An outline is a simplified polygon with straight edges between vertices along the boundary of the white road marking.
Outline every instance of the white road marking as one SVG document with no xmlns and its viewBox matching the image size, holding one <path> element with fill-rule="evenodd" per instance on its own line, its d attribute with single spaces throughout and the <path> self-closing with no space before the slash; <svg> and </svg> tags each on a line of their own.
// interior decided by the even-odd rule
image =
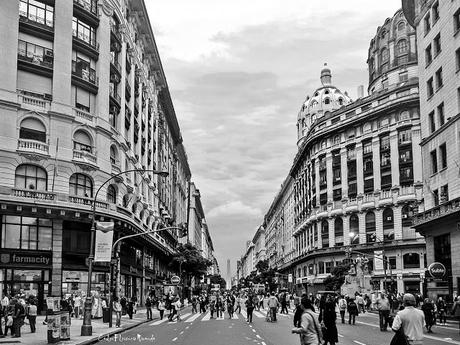
<svg viewBox="0 0 460 345">
<path fill-rule="evenodd" d="M 189 323 L 191 323 L 192 322 L 202 315 L 203 314 L 198 314 L 198 313 L 194 315 L 189 318 L 184 322 Z M 188 325 L 187 329 L 189 327 Z"/>
<path fill-rule="evenodd" d="M 365 345 L 367 344 L 354 340 L 352 341 L 359 345 Z"/>
<path fill-rule="evenodd" d="M 260 312 L 254 311 L 253 313 L 256 317 L 260 318 L 264 318 L 265 316 Z"/>
<path fill-rule="evenodd" d="M 247 318 L 247 314 L 245 310 L 242 310 L 241 313 L 246 320 Z"/>
<path fill-rule="evenodd" d="M 251 330 L 255 333 L 257 331 L 254 329 Z"/>
<path fill-rule="evenodd" d="M 262 345 L 266 345 L 266 343 L 265 342 L 261 342 Z"/>
<path fill-rule="evenodd" d="M 238 319 L 240 318 L 236 315 L 238 314 L 234 314 L 232 318 L 233 319 Z"/>
<path fill-rule="evenodd" d="M 257 338 L 262 339 L 257 333 L 256 336 Z"/>
<path fill-rule="evenodd" d="M 210 320 L 210 312 L 209 312 L 203 317 L 202 321 L 206 321 Z"/>
<path fill-rule="evenodd" d="M 340 334 L 337 335 L 342 338 L 344 337 L 344 336 Z"/>
<path fill-rule="evenodd" d="M 162 319 L 164 320 L 159 320 L 154 322 L 148 325 L 153 326 L 158 325 L 162 323 L 166 322 L 169 320 L 166 318 Z"/>
<path fill-rule="evenodd" d="M 174 342 L 179 338 L 175 337 L 177 338 L 172 339 L 173 343 Z"/>
<path fill-rule="evenodd" d="M 191 315 L 193 315 L 191 313 L 187 313 L 183 315 L 178 316 L 181 318 L 182 322 L 183 321 Z"/>
<path fill-rule="evenodd" d="M 181 331 L 180 334 L 181 335 L 185 332 L 183 331 Z"/>
</svg>

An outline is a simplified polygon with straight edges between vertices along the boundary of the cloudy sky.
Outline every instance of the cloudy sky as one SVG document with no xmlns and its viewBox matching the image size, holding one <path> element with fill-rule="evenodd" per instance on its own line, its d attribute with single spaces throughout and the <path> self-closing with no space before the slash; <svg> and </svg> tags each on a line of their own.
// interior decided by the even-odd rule
<svg viewBox="0 0 460 345">
<path fill-rule="evenodd" d="M 367 51 L 369 43 L 377 28 L 401 6 L 401 0 L 328 0 L 177 0 L 159 1 L 145 0 L 180 125 L 192 172 L 192 179 L 200 190 L 207 220 L 222 273 L 226 275 L 226 260 L 231 258 L 232 272 L 235 272 L 236 261 L 243 253 L 246 241 L 251 239 L 288 173 L 297 150 L 296 118 L 303 101 L 320 85 L 319 74 L 325 61 L 332 70 L 332 83 L 355 99 L 357 86 L 361 84 L 367 86 Z"/>
</svg>

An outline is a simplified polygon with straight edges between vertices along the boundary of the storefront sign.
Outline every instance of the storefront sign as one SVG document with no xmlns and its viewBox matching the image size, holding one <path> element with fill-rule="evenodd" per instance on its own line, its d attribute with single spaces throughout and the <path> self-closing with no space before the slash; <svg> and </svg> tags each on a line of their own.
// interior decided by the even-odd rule
<svg viewBox="0 0 460 345">
<path fill-rule="evenodd" d="M 428 268 L 428 271 L 433 278 L 442 278 L 446 275 L 446 271 L 447 273 L 445 266 L 441 263 L 437 262 L 433 262 Z"/>
<path fill-rule="evenodd" d="M 0 254 L 0 265 L 15 266 L 47 266 L 51 265 L 51 253 L 43 253 L 29 252 L 25 253 L 17 252 L 8 252 L 6 253 L 2 251 Z"/>
<path fill-rule="evenodd" d="M 97 222 L 96 226 L 95 254 L 94 259 L 95 262 L 111 262 L 111 256 L 113 236 L 114 222 Z"/>
</svg>

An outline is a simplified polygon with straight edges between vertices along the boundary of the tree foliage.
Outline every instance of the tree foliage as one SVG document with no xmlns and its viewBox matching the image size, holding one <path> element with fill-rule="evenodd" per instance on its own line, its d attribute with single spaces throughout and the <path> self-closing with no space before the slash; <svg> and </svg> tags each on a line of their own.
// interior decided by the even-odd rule
<svg viewBox="0 0 460 345">
<path fill-rule="evenodd" d="M 324 283 L 325 287 L 326 290 L 335 291 L 341 290 L 340 289 L 343 284 L 345 280 L 345 276 L 348 272 L 350 265 L 348 264 L 340 264 L 332 269 L 331 271 L 331 275 L 324 279 Z"/>
<path fill-rule="evenodd" d="M 220 284 L 220 287 L 223 289 L 227 288 L 226 287 L 226 283 L 225 279 L 220 276 L 221 275 L 215 274 L 210 276 L 209 276 L 211 285 L 212 284 Z"/>
<path fill-rule="evenodd" d="M 207 268 L 213 265 L 212 261 L 202 257 L 201 253 L 196 247 L 189 243 L 184 244 L 179 244 L 176 249 L 178 251 L 174 255 L 170 263 L 170 265 L 182 270 L 182 272 L 187 274 L 198 278 L 207 273 Z"/>
</svg>

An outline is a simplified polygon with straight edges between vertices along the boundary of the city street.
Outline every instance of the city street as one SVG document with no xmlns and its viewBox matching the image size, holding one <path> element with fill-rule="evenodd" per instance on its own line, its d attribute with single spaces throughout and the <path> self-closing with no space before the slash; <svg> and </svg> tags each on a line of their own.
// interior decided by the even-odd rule
<svg viewBox="0 0 460 345">
<path fill-rule="evenodd" d="M 190 308 L 182 310 L 182 322 L 169 322 L 165 320 L 155 320 L 108 339 L 101 339 L 101 344 L 107 342 L 129 344 L 149 343 L 158 344 L 198 345 L 207 344 L 220 345 L 237 344 L 272 345 L 299 345 L 298 336 L 291 334 L 293 316 L 291 311 L 288 315 L 279 314 L 277 323 L 270 323 L 265 321 L 266 310 L 255 311 L 252 324 L 246 323 L 244 311 L 229 321 L 227 313 L 224 319 L 210 319 L 210 312 L 203 314 L 192 314 Z M 371 313 L 360 314 L 355 326 L 338 323 L 339 337 L 339 343 L 346 345 L 376 345 L 389 344 L 393 335 L 393 331 L 379 332 L 378 315 Z M 449 322 L 447 326 L 437 326 L 433 327 L 434 334 L 425 334 L 425 345 L 460 344 L 460 338 L 458 334 L 457 323 Z"/>
</svg>

